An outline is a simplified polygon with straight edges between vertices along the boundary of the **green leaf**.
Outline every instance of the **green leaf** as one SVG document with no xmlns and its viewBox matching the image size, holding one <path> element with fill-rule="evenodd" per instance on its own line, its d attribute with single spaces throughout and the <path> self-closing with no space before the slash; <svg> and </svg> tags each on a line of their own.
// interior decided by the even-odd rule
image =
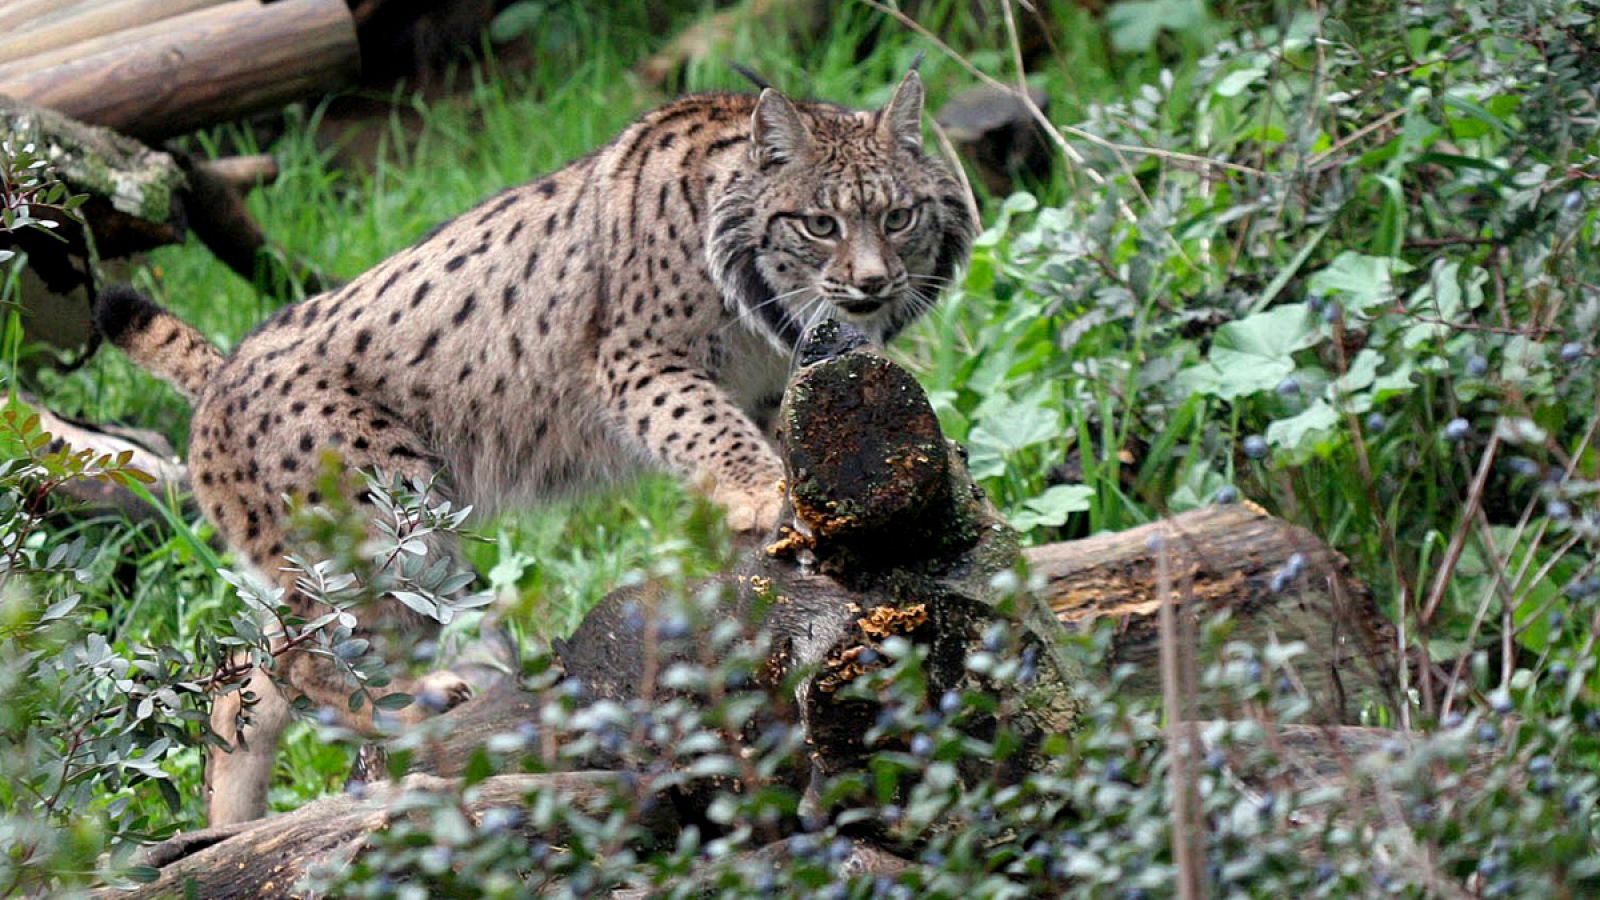
<svg viewBox="0 0 1600 900">
<path fill-rule="evenodd" d="M 1110 6 L 1105 17 L 1110 28 L 1113 46 L 1117 51 L 1127 53 L 1142 53 L 1152 49 L 1159 34 L 1164 30 L 1181 33 L 1197 30 L 1210 21 L 1205 4 L 1200 0 L 1131 0 Z"/>
<path fill-rule="evenodd" d="M 1213 89 L 1214 94 L 1224 97 L 1232 97 L 1236 96 L 1252 84 L 1258 81 L 1266 74 L 1265 69 L 1258 67 L 1248 67 L 1230 73 L 1221 79 Z"/>
<path fill-rule="evenodd" d="M 1307 287 L 1313 295 L 1337 299 L 1347 311 L 1364 313 L 1375 307 L 1391 301 L 1394 295 L 1393 276 L 1412 271 L 1412 267 L 1404 261 L 1390 257 L 1371 256 L 1347 250 L 1334 259 L 1327 267 L 1311 276 Z"/>
<path fill-rule="evenodd" d="M 1192 388 L 1228 400 L 1275 388 L 1296 369 L 1292 354 L 1316 343 L 1321 337 L 1314 318 L 1306 304 L 1288 304 L 1227 324 L 1218 330 L 1207 362 L 1186 371 L 1179 377 Z"/>
<path fill-rule="evenodd" d="M 73 594 L 51 605 L 40 617 L 40 623 L 52 621 L 62 618 L 73 610 L 81 600 L 81 595 Z"/>
<path fill-rule="evenodd" d="M 412 704 L 414 699 L 411 694 L 399 692 L 382 695 L 374 701 L 374 705 L 380 709 L 393 711 L 404 708 Z"/>
<path fill-rule="evenodd" d="M 1024 532 L 1040 526 L 1057 527 L 1065 523 L 1072 512 L 1089 511 L 1095 490 L 1087 485 L 1074 484 L 1052 486 L 1040 495 L 1024 502 L 1021 510 L 1009 517 L 1013 528 Z"/>
<path fill-rule="evenodd" d="M 1257 298 L 1252 302 L 1249 311 L 1255 313 L 1267 308 L 1294 276 L 1298 273 L 1305 262 L 1318 246 L 1332 225 L 1324 224 L 1316 229 L 1301 247 L 1287 265 L 1281 268 Z"/>
<path fill-rule="evenodd" d="M 1275 421 L 1267 428 L 1266 437 L 1269 444 L 1291 452 L 1302 453 L 1310 451 L 1323 435 L 1337 426 L 1338 416 L 1334 409 L 1325 402 L 1318 400 L 1298 415 Z"/>
</svg>

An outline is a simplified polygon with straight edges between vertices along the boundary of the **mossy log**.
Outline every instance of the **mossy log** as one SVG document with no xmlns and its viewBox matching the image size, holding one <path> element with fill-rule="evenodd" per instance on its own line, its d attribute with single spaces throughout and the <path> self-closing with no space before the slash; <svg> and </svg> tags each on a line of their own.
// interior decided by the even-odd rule
<svg viewBox="0 0 1600 900">
<path fill-rule="evenodd" d="M 912 378 L 847 330 L 829 325 L 809 335 L 779 415 L 779 447 L 788 472 L 784 524 L 730 573 L 698 586 L 720 595 L 712 622 L 665 628 L 677 611 L 667 590 L 651 584 L 614 591 L 590 613 L 570 640 L 555 643 L 556 665 L 591 700 L 663 699 L 676 692 L 664 674 L 674 662 L 714 659 L 712 634 L 731 620 L 767 637 L 765 663 L 745 689 L 765 698 L 753 729 L 779 719 L 804 730 L 809 770 L 780 772 L 773 777 L 799 789 L 815 774 L 855 771 L 875 748 L 864 743 L 879 705 L 843 688 L 883 665 L 885 642 L 897 637 L 928 649 L 924 671 L 930 700 L 947 690 L 982 692 L 1000 699 L 1025 748 L 1000 772 L 991 761 L 972 761 L 972 779 L 1012 778 L 1043 761 L 1027 743 L 1075 728 L 1079 701 L 1073 686 L 1086 676 L 1058 654 L 1060 630 L 1106 619 L 1120 624 L 1114 655 L 1144 666 L 1150 615 L 1162 598 L 1194 611 L 1229 608 L 1240 621 L 1261 614 L 1286 636 L 1322 641 L 1333 607 L 1314 604 L 1297 613 L 1290 590 L 1271 591 L 1272 572 L 1298 553 L 1296 584 L 1344 584 L 1352 602 L 1371 602 L 1343 574 L 1343 561 L 1302 532 L 1246 506 L 1200 510 L 1130 532 L 1028 551 L 1027 560 L 1046 578 L 1039 596 L 1003 589 L 1024 560 L 1016 539 L 970 480 L 958 448 L 943 439 L 928 400 Z M 220 841 L 195 853 L 196 841 L 182 837 L 149 853 L 167 887 L 195 877 L 206 896 L 230 896 L 231 886 L 251 885 L 254 895 L 284 896 L 310 866 L 347 861 L 362 849 L 362 829 L 383 826 L 385 810 L 409 784 L 441 785 L 461 771 L 491 738 L 541 720 L 542 697 L 508 682 L 394 740 L 414 774 L 399 785 L 388 785 L 382 754 L 367 754 L 351 781 L 366 784 L 364 798 L 336 797 L 219 837 Z M 1288 729 L 1296 752 L 1327 761 L 1307 770 L 1319 782 L 1379 740 L 1371 729 Z M 1008 626 L 1017 651 L 1033 654 L 1038 673 L 1032 679 L 991 681 L 965 664 L 990 643 L 996 624 Z M 670 797 L 675 823 L 700 822 L 714 786 L 705 784 Z M 588 769 L 627 769 L 642 761 L 593 756 L 569 764 Z M 891 871 L 902 862 L 889 852 L 869 847 L 864 852 Z M 982 729 L 987 723 L 972 717 L 963 726 Z M 1343 659 L 1327 647 L 1320 659 Z"/>
<path fill-rule="evenodd" d="M 28 229 L 0 235 L 0 249 L 16 249 L 28 254 L 23 296 L 24 324 L 30 337 L 63 348 L 76 348 L 92 341 L 88 297 L 98 284 L 102 264 L 182 241 L 192 232 L 240 276 L 276 293 L 320 292 L 328 283 L 318 272 L 272 248 L 249 214 L 241 195 L 230 186 L 228 170 L 160 151 L 110 129 L 89 125 L 56 112 L 0 96 L 0 140 L 19 148 L 30 145 L 71 192 L 89 198 L 78 210 L 82 223 L 39 208 L 34 215 L 59 223 L 51 235 Z M 266 171 L 257 160 L 252 171 Z"/>
</svg>

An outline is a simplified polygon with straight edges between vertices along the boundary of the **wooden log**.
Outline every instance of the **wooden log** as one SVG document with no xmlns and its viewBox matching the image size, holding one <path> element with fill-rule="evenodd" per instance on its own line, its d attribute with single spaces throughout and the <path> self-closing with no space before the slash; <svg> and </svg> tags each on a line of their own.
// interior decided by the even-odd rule
<svg viewBox="0 0 1600 900">
<path fill-rule="evenodd" d="M 0 93 L 30 103 L 57 109 L 77 119 L 153 141 L 335 89 L 352 81 L 359 72 L 359 55 L 353 21 L 343 0 L 286 0 L 266 6 L 241 0 L 183 15 L 137 31 L 136 41 L 113 35 L 119 45 L 40 68 L 25 58 L 0 69 Z"/>
<path fill-rule="evenodd" d="M 221 4 L 227 0 L 96 0 L 96 2 L 66 4 L 57 11 L 25 21 L 13 28 L 0 27 L 0 63 L 5 63 L 167 19 L 200 9 Z"/>
<path fill-rule="evenodd" d="M 69 45 L 45 49 L 8 60 L 0 60 L 0 82 L 35 71 L 95 56 L 113 50 L 130 47 L 145 41 L 158 40 L 170 31 L 174 22 L 147 22 L 133 25 L 127 28 L 87 38 Z M 260 5 L 254 0 L 227 0 L 218 6 L 201 8 L 179 17 L 179 25 L 187 26 L 223 21 L 250 7 Z"/>
<path fill-rule="evenodd" d="M 1107 668 L 1130 663 L 1137 668 L 1125 688 L 1142 696 L 1159 696 L 1159 630 L 1156 617 L 1163 599 L 1170 597 L 1182 612 L 1204 619 L 1227 610 L 1233 616 L 1231 639 L 1264 646 L 1269 640 L 1305 642 L 1308 652 L 1294 663 L 1299 684 L 1313 704 L 1310 721 L 1354 724 L 1363 708 L 1394 707 L 1397 668 L 1393 630 L 1365 587 L 1351 576 L 1348 561 L 1307 531 L 1283 521 L 1250 504 L 1211 506 L 1125 531 L 1033 548 L 1024 553 L 1034 574 L 1044 577 L 1043 595 L 1063 625 L 1077 632 L 1115 621 L 1117 632 Z M 1201 696 L 1187 716 L 1212 716 L 1230 713 Z M 1162 586 L 1157 576 L 1157 554 L 1165 551 L 1171 584 Z M 1191 643 L 1183 649 L 1192 657 L 1198 648 Z"/>
<path fill-rule="evenodd" d="M 399 782 L 369 785 L 358 791 L 321 799 L 290 813 L 175 837 L 144 850 L 138 862 L 159 868 L 157 880 L 132 887 L 103 889 L 95 895 L 106 898 L 158 898 L 194 896 L 216 899 L 304 896 L 296 887 L 313 868 L 350 862 L 365 846 L 369 834 L 387 828 L 397 817 L 410 814 L 399 803 L 415 792 L 448 793 L 459 791 L 459 781 L 416 773 Z M 553 794 L 567 807 L 588 811 L 602 810 L 624 776 L 608 772 L 572 772 L 568 773 L 496 775 L 477 783 L 456 807 L 475 824 L 492 808 L 524 808 L 531 793 Z M 678 825 L 671 803 L 653 803 L 637 822 L 647 840 L 673 833 Z M 562 840 L 561 831 L 544 832 L 525 826 L 530 838 L 536 835 L 554 844 Z"/>
<path fill-rule="evenodd" d="M 59 227 L 47 235 L 30 228 L 0 235 L 0 249 L 15 249 L 28 254 L 23 297 L 25 327 L 30 338 L 76 350 L 92 340 L 88 297 L 96 285 L 120 278 L 106 263 L 184 240 L 190 228 L 241 276 L 277 297 L 320 293 L 330 282 L 305 262 L 270 246 L 250 216 L 242 198 L 213 170 L 180 154 L 160 152 L 110 129 L 88 125 L 54 111 L 0 97 L 0 139 L 16 147 L 31 145 L 49 149 L 50 171 L 74 192 L 89 196 L 76 219 L 58 217 Z M 52 216 L 49 210 L 35 209 L 36 216 Z M 81 225 L 86 224 L 94 240 L 88 240 Z"/>
<path fill-rule="evenodd" d="M 0 6 L 0 30 L 10 33 L 53 21 L 88 3 L 93 0 L 11 0 Z"/>
</svg>

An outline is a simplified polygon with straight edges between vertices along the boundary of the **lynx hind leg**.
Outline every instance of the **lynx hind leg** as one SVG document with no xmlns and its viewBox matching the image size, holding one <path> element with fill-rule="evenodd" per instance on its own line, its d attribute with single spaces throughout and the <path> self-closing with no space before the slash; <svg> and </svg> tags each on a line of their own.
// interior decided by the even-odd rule
<svg viewBox="0 0 1600 900">
<path fill-rule="evenodd" d="M 287 497 L 317 502 L 323 450 L 333 448 L 351 474 L 344 482 L 362 500 L 365 485 L 353 470 L 371 468 L 421 481 L 431 478 L 437 468 L 422 442 L 391 415 L 343 394 L 283 401 L 275 410 L 253 410 L 241 417 L 244 401 L 212 396 L 197 409 L 191 433 L 191 469 L 200 505 L 232 549 L 284 589 L 287 605 L 306 620 L 326 612 L 296 590 L 294 574 L 284 569 L 283 554 L 291 550 L 283 522 Z M 252 675 L 248 689 L 259 698 L 242 719 L 239 694 L 224 694 L 213 707 L 210 727 L 230 748 L 212 748 L 208 755 L 208 819 L 214 826 L 263 816 L 276 748 L 295 700 L 301 697 L 332 715 L 342 725 L 367 736 L 379 733 L 371 701 L 352 712 L 349 700 L 357 685 L 327 656 L 291 651 L 279 657 L 274 679 Z M 415 643 L 435 640 L 438 624 L 394 602 L 379 608 L 357 611 L 360 632 L 379 648 L 390 665 L 390 683 L 368 691 L 371 700 L 397 692 L 423 698 L 393 715 L 400 723 L 412 723 L 463 700 L 472 692 L 465 680 L 445 670 L 414 678 L 407 673 Z M 430 555 L 446 553 L 460 559 L 452 537 L 434 534 L 429 542 Z"/>
<path fill-rule="evenodd" d="M 263 816 L 267 809 L 268 793 L 280 738 L 291 717 L 289 702 L 271 678 L 255 673 L 239 689 L 221 696 L 213 703 L 210 719 L 211 730 L 230 745 L 227 749 L 213 746 L 208 749 L 205 767 L 206 815 L 208 824 L 213 827 L 247 821 Z M 246 707 L 244 700 L 247 690 L 255 701 Z M 240 728 L 241 719 L 249 724 Z"/>
</svg>

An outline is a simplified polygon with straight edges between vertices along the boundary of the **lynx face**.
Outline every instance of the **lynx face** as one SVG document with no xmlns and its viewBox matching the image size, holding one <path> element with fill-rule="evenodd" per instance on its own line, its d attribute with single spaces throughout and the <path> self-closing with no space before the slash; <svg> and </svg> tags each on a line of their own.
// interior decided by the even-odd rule
<svg viewBox="0 0 1600 900">
<path fill-rule="evenodd" d="M 739 173 L 714 210 L 709 248 L 715 276 L 728 303 L 747 323 L 783 349 L 792 348 L 802 331 L 828 317 L 847 320 L 883 343 L 930 307 L 968 252 L 976 228 L 960 185 L 940 161 L 923 155 L 921 125 L 923 92 L 914 72 L 906 77 L 887 107 L 872 113 L 814 106 L 803 112 L 773 90 L 763 93 L 752 115 L 749 170 Z"/>
</svg>

